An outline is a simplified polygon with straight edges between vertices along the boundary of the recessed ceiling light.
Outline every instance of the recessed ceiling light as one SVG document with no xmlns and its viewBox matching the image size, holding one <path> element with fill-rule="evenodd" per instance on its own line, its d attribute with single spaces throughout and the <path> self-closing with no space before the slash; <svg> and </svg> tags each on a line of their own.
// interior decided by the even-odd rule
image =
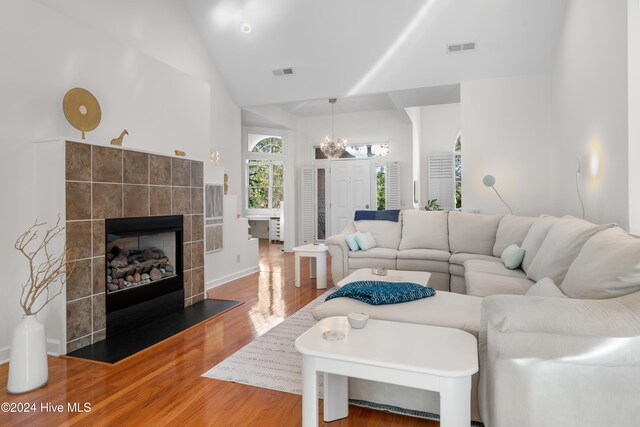
<svg viewBox="0 0 640 427">
<path fill-rule="evenodd" d="M 240 27 L 240 29 L 242 32 L 247 34 L 251 32 L 252 28 L 251 28 L 250 24 L 246 23 L 242 23 Z"/>
</svg>

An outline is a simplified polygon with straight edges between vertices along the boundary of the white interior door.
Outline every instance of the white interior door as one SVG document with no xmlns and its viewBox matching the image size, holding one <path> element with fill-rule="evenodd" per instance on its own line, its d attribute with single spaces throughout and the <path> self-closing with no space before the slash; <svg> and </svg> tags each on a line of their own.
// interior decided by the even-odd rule
<svg viewBox="0 0 640 427">
<path fill-rule="evenodd" d="M 340 233 L 349 222 L 353 220 L 355 211 L 358 210 L 370 209 L 370 195 L 371 177 L 370 160 L 341 160 L 337 161 L 331 161 L 331 235 Z"/>
</svg>

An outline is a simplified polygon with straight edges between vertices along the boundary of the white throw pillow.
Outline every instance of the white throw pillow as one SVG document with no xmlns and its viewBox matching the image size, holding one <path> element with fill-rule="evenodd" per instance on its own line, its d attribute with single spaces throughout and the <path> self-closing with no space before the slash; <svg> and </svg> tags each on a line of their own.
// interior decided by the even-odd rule
<svg viewBox="0 0 640 427">
<path fill-rule="evenodd" d="M 566 216 L 555 223 L 551 228 L 539 250 L 526 273 L 531 280 L 537 281 L 545 277 L 549 277 L 556 283 L 562 283 L 571 264 L 576 258 L 587 240 L 610 225 L 597 225 L 575 217 Z"/>
<path fill-rule="evenodd" d="M 356 234 L 356 240 L 360 248 L 364 251 L 366 251 L 376 247 L 376 240 L 371 232 L 360 233 L 360 232 Z"/>
<path fill-rule="evenodd" d="M 511 270 L 518 268 L 521 264 L 525 254 L 525 251 L 516 244 L 512 244 L 504 250 L 501 256 L 501 259 L 505 267 Z"/>
<path fill-rule="evenodd" d="M 563 282 L 560 287 L 564 293 L 573 298 L 588 299 L 601 299 L 617 297 L 640 291 L 640 239 L 627 234 L 624 230 L 616 227 L 598 233 L 586 242 L 578 256 L 571 265 Z"/>
<path fill-rule="evenodd" d="M 568 298 L 555 284 L 551 278 L 545 277 L 536 283 L 526 292 L 525 296 L 546 297 L 553 297 Z"/>
</svg>

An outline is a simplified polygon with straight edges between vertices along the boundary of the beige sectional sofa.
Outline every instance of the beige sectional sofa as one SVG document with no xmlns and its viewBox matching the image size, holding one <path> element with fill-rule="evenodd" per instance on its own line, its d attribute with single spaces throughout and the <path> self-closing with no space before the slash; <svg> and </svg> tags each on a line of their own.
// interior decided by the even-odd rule
<svg viewBox="0 0 640 427">
<path fill-rule="evenodd" d="M 316 319 L 357 311 L 368 312 L 372 318 L 458 328 L 474 334 L 479 340 L 480 373 L 474 376 L 472 384 L 472 419 L 484 422 L 486 426 L 633 425 L 640 417 L 640 405 L 636 404 L 640 383 L 640 240 L 612 225 L 598 225 L 572 217 L 557 218 L 548 216 L 532 217 L 469 214 L 457 212 L 403 211 L 399 221 L 361 221 L 350 223 L 343 232 L 327 239 L 333 276 L 336 282 L 358 268 L 379 267 L 432 272 L 430 285 L 439 290 L 434 297 L 402 304 L 373 306 L 345 298 L 335 298 L 314 309 Z M 373 382 L 351 379 L 350 397 L 414 410 L 439 413 L 439 396 L 435 393 L 401 388 Z M 344 237 L 356 231 L 371 231 L 378 246 L 366 252 L 350 252 Z M 501 262 L 500 255 L 512 243 L 526 249 L 521 268 L 509 271 Z M 537 281 L 549 277 L 567 298 L 525 295 Z"/>
</svg>

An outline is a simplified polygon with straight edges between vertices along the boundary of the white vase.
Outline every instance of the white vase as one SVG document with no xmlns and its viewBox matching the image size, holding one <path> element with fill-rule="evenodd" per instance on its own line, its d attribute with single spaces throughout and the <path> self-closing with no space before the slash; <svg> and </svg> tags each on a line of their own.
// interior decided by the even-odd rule
<svg viewBox="0 0 640 427">
<path fill-rule="evenodd" d="M 22 320 L 19 325 L 15 328 L 10 353 L 9 376 L 8 374 L 7 392 L 14 394 L 25 393 L 39 388 L 45 385 L 48 380 L 48 364 L 46 346 L 45 327 L 37 320 L 36 315 L 24 315 Z"/>
</svg>

